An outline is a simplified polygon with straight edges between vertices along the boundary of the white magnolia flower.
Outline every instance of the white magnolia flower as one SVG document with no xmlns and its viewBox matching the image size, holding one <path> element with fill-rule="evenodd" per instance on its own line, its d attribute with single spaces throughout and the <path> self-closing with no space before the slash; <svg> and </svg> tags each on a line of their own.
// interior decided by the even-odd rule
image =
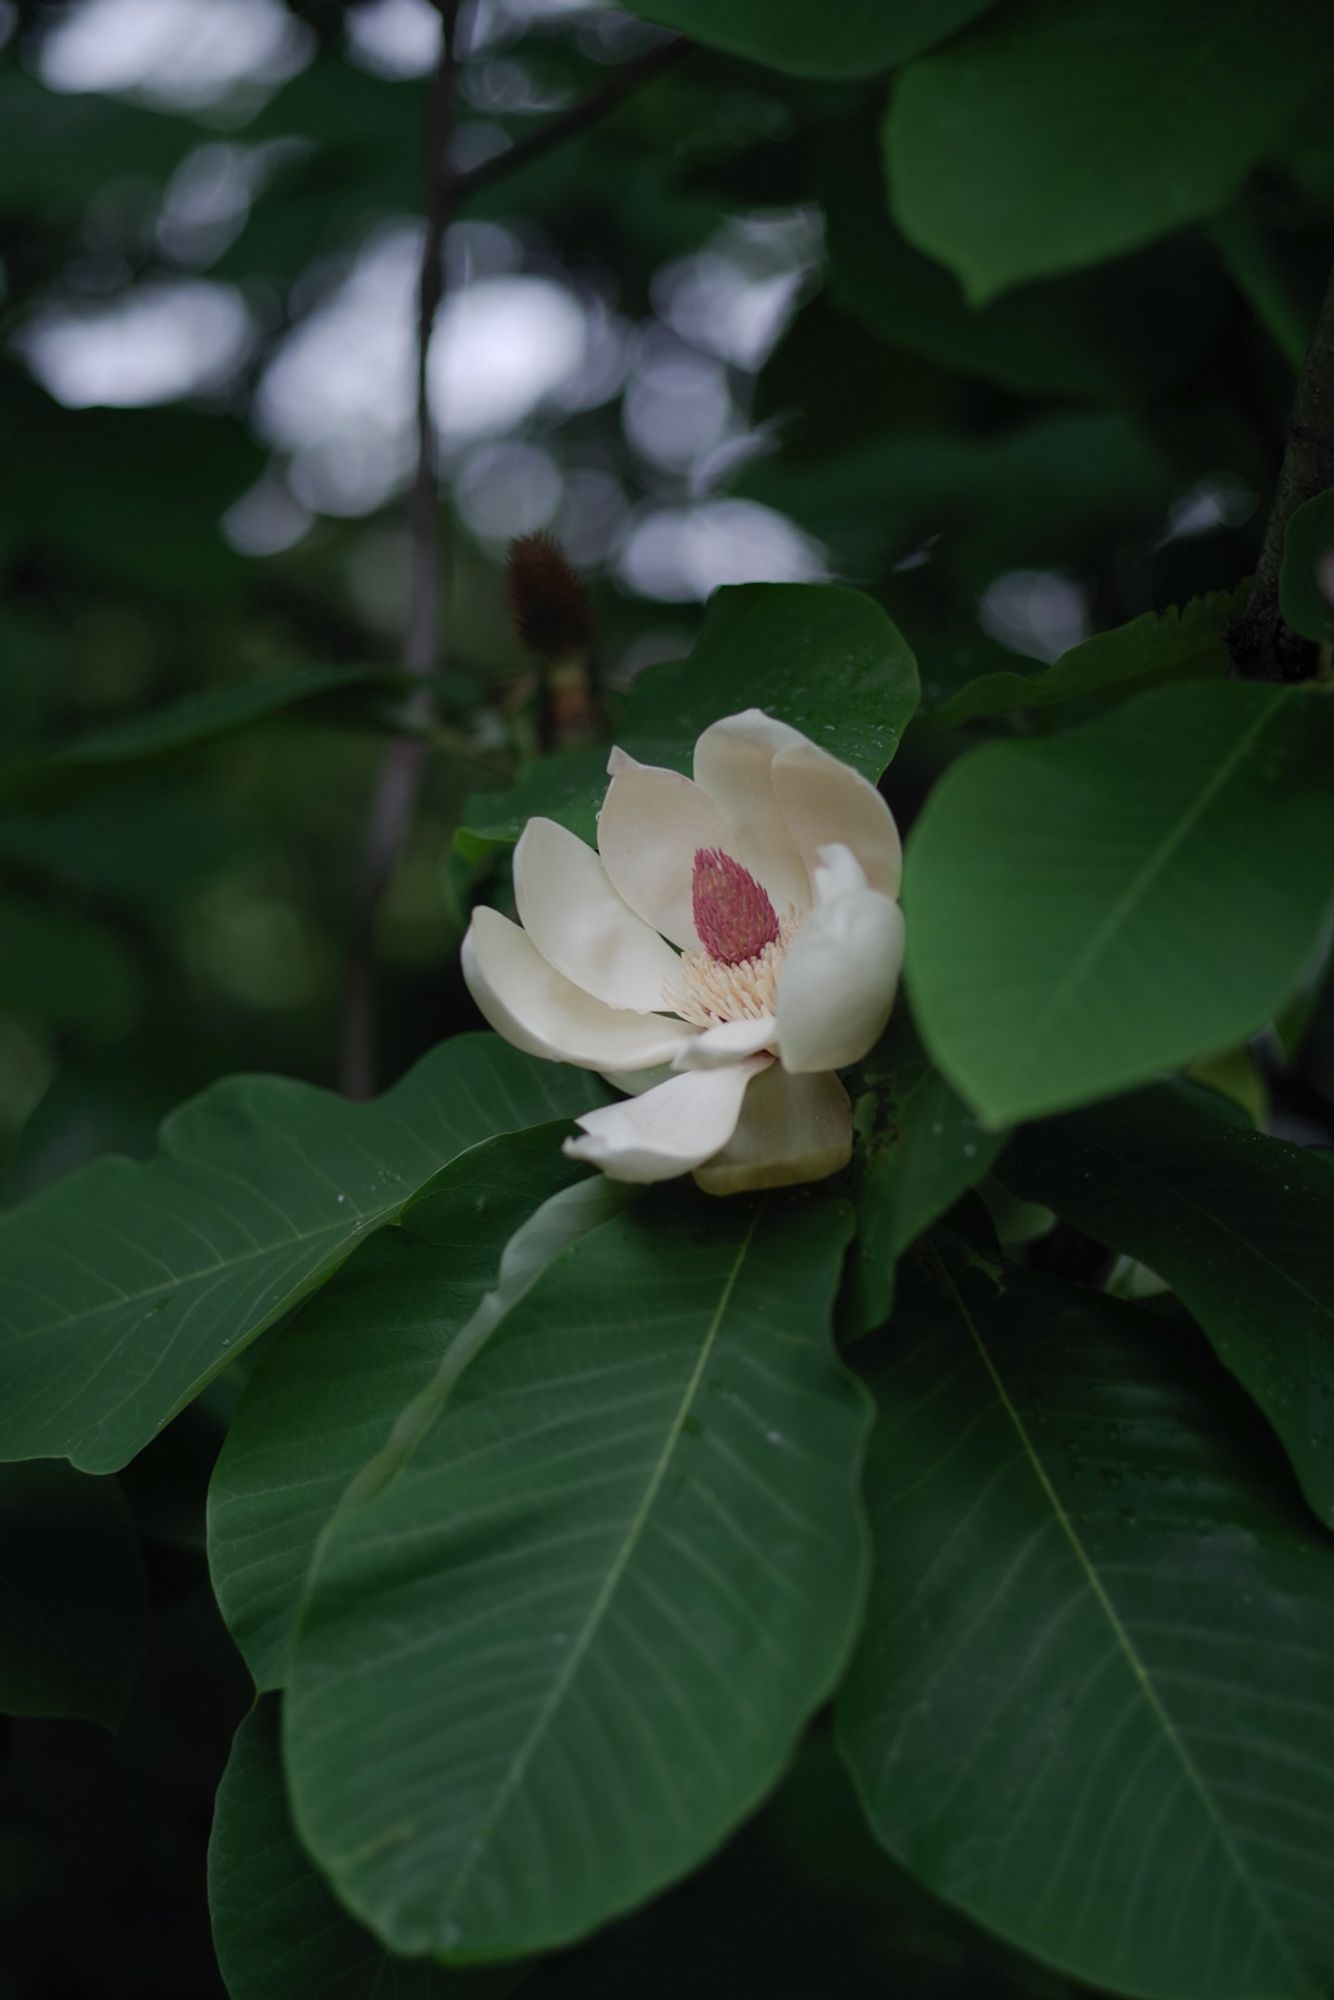
<svg viewBox="0 0 1334 2000">
<path fill-rule="evenodd" d="M 475 910 L 461 954 L 467 984 L 487 1021 L 515 1045 L 533 1054 L 595 1070 L 634 1095 L 578 1118 L 583 1132 L 565 1150 L 625 1182 L 653 1182 L 692 1171 L 701 1188 L 719 1194 L 822 1178 L 846 1164 L 851 1152 L 850 1100 L 834 1073 L 867 1053 L 888 1018 L 903 955 L 903 921 L 897 902 L 902 852 L 893 816 L 872 784 L 793 728 L 753 709 L 712 724 L 696 742 L 693 780 L 612 750 L 609 788 L 598 819 L 598 853 L 549 819 L 530 820 L 515 850 L 513 873 L 520 927 L 488 907 Z"/>
</svg>

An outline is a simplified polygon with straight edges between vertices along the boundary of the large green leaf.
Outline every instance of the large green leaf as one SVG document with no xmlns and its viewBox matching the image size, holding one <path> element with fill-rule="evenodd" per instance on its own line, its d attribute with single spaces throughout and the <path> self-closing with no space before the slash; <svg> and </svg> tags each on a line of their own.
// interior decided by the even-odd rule
<svg viewBox="0 0 1334 2000">
<path fill-rule="evenodd" d="M 871 75 L 911 58 L 949 36 L 993 4 L 993 0 L 836 0 L 816 9 L 806 0 L 629 0 L 630 10 L 654 22 L 679 30 L 712 47 L 804 77 L 837 78 Z"/>
<path fill-rule="evenodd" d="M 1316 496 L 1295 511 L 1286 529 L 1280 577 L 1280 605 L 1284 621 L 1293 631 L 1328 645 L 1334 638 L 1334 488 Z"/>
<path fill-rule="evenodd" d="M 1334 797 L 1328 782 L 1334 715 L 1320 692 L 1233 682 L 1200 682 L 1147 693 L 1086 727 L 1054 739 L 990 744 L 956 763 L 937 786 L 910 840 L 905 880 L 909 983 L 919 1030 L 938 1065 L 988 1123 L 996 1126 L 1076 1105 L 1147 1080 L 1162 1070 L 1233 1045 L 1261 1027 L 1298 983 L 1334 894 Z"/>
<path fill-rule="evenodd" d="M 881 607 L 870 596 L 835 585 L 759 584 L 722 588 L 710 599 L 702 629 L 687 661 L 648 672 L 634 686 L 627 709 L 628 743 L 635 754 L 688 769 L 695 736 L 711 721 L 749 706 L 759 706 L 795 727 L 874 781 L 889 763 L 920 699 L 917 666 L 909 647 Z"/>
<path fill-rule="evenodd" d="M 510 1992 L 515 1981 L 512 1973 L 447 1971 L 431 1963 L 399 1961 L 342 1910 L 297 1840 L 285 1794 L 279 1744 L 279 1703 L 270 1697 L 260 1702 L 239 1725 L 217 1796 L 208 1855 L 209 1901 L 218 1963 L 231 2000 L 471 2000 Z"/>
<path fill-rule="evenodd" d="M 867 1476 L 876 1562 L 864 1640 L 840 1700 L 843 1745 L 874 1828 L 891 1852 L 931 1886 L 1008 1939 L 1103 1989 L 1165 2000 L 1315 2000 L 1334 1980 L 1334 1849 L 1324 1834 L 1334 1812 L 1334 1549 L 1303 1509 L 1286 1472 L 1196 1335 L 1104 1296 L 946 1254 L 905 1282 L 875 1386 L 881 1413 Z"/>
<path fill-rule="evenodd" d="M 1001 1138 L 983 1130 L 973 1114 L 935 1069 L 919 1043 L 906 1010 L 898 1008 L 883 1041 L 861 1067 L 865 1088 L 854 1106 L 858 1135 L 855 1199 L 859 1226 L 849 1258 L 843 1313 L 844 1331 L 858 1335 L 887 1320 L 892 1306 L 896 1263 L 910 1245 L 988 1171 L 1000 1148 Z"/>
<path fill-rule="evenodd" d="M 890 189 L 896 215 L 911 241 L 957 270 L 970 297 L 979 304 L 1020 281 L 1074 269 L 1120 254 L 1223 207 L 1331 73 L 1328 20 L 1304 0 L 1029 0 L 909 68 L 897 86 L 886 128 Z"/>
<path fill-rule="evenodd" d="M 634 683 L 615 733 L 618 742 L 640 759 L 689 771 L 694 741 L 708 723 L 754 705 L 792 725 L 875 781 L 889 763 L 918 703 L 917 662 L 900 634 L 876 601 L 855 591 L 827 585 L 758 584 L 721 588 L 710 599 L 699 636 L 688 660 L 650 670 Z M 485 795 L 471 802 L 465 819 L 464 848 L 474 852 L 477 842 L 515 841 L 530 814 L 542 812 L 588 837 L 606 784 L 605 757 L 581 749 L 535 767 L 509 793 Z"/>
<path fill-rule="evenodd" d="M 162 1128 L 160 1154 L 145 1164 L 114 1157 L 99 1160 L 0 1220 L 0 1459 L 64 1455 L 91 1471 L 113 1470 L 126 1462 L 256 1335 L 327 1278 L 375 1226 L 392 1220 L 428 1178 L 463 1150 L 501 1132 L 572 1114 L 606 1098 L 598 1081 L 584 1072 L 535 1061 L 489 1035 L 459 1037 L 438 1048 L 381 1099 L 364 1107 L 292 1079 L 253 1077 L 228 1078 L 173 1114 Z"/>
<path fill-rule="evenodd" d="M 90 1478 L 60 1461 L 0 1466 L 0 1715 L 76 1716 L 116 1727 L 132 1692 L 146 1633 L 148 1598 L 139 1541 L 130 1513 L 113 1480 Z"/>
<path fill-rule="evenodd" d="M 0 802 L 61 795 L 120 773 L 128 767 L 199 747 L 301 706 L 310 706 L 351 690 L 379 684 L 387 693 L 397 685 L 393 677 L 360 667 L 294 667 L 228 686 L 191 694 L 161 708 L 108 727 L 47 754 L 15 761 L 0 771 Z"/>
<path fill-rule="evenodd" d="M 516 1955 L 576 1937 L 701 1861 L 774 1782 L 807 1715 L 829 1691 L 845 1658 L 861 1599 L 863 1548 L 856 1488 L 866 1411 L 830 1349 L 828 1321 L 851 1216 L 828 1195 L 712 1204 L 684 1189 L 657 1191 L 560 1254 L 447 1393 L 428 1399 L 407 1427 L 407 1449 L 387 1456 L 380 1487 L 338 1511 L 325 1537 L 293 1653 L 284 1736 L 299 1832 L 345 1902 L 397 1950 L 465 1958 Z"/>
<path fill-rule="evenodd" d="M 993 672 L 970 682 L 921 720 L 925 724 L 946 728 L 1016 710 L 1035 711 L 1117 688 L 1132 680 L 1155 684 L 1178 679 L 1223 676 L 1229 668 L 1223 638 L 1239 607 L 1236 593 L 1216 592 L 1160 614 L 1147 613 L 1111 631 L 1097 635 L 1068 650 L 1041 673 Z"/>
<path fill-rule="evenodd" d="M 405 1211 L 401 1227 L 382 1233 L 301 1311 L 265 1355 L 242 1396 L 209 1489 L 209 1551 L 215 1591 L 234 1636 L 260 1688 L 280 1685 L 303 1586 L 319 1537 L 350 1481 L 385 1445 L 397 1417 L 432 1380 L 445 1352 L 469 1352 L 500 1309 L 488 1290 L 501 1270 L 521 1290 L 537 1275 L 530 1251 L 536 1235 L 540 1261 L 606 1216 L 625 1192 L 598 1175 L 588 1182 L 560 1150 L 560 1127 L 550 1124 L 472 1147 L 433 1179 Z M 563 1188 L 573 1200 L 549 1201 Z"/>
<path fill-rule="evenodd" d="M 1312 1152 L 1215 1117 L 1193 1093 L 1163 1085 L 1021 1132 L 1003 1175 L 1017 1190 L 1048 1205 L 1095 1239 L 1133 1256 L 1168 1280 L 1205 1329 L 1219 1355 L 1261 1405 L 1280 1435 L 1314 1507 L 1334 1527 L 1334 1164 Z"/>
<path fill-rule="evenodd" d="M 980 308 L 966 299 L 954 271 L 912 246 L 888 212 L 876 133 L 861 121 L 843 121 L 821 159 L 815 187 L 827 220 L 831 294 L 836 302 L 886 340 L 953 372 L 990 381 L 1025 396 L 1139 399 L 1179 381 L 1222 316 L 1225 286 L 1217 260 L 1203 241 L 1185 234 L 1105 266 L 1028 284 Z"/>
</svg>

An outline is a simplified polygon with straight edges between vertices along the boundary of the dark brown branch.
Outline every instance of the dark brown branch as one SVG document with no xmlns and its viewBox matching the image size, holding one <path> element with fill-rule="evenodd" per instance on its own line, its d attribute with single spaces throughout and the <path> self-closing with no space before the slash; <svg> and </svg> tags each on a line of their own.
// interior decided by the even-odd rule
<svg viewBox="0 0 1334 2000">
<path fill-rule="evenodd" d="M 446 235 L 458 192 L 450 164 L 458 59 L 458 24 L 462 0 L 441 0 L 442 42 L 432 95 L 429 192 L 418 292 L 416 355 L 416 466 L 409 504 L 409 570 L 408 603 L 402 658 L 406 672 L 422 684 L 410 700 L 412 720 L 424 726 L 433 709 L 428 683 L 435 661 L 440 582 L 437 439 L 430 395 L 428 362 L 432 330 L 444 295 Z M 411 826 L 430 755 L 430 741 L 424 733 L 397 737 L 384 753 L 366 825 L 347 948 L 342 1035 L 341 1083 L 348 1096 L 366 1098 L 375 1090 L 375 943 L 381 906 Z"/>
<path fill-rule="evenodd" d="M 601 88 L 563 113 L 557 114 L 532 133 L 458 177 L 455 190 L 460 201 L 521 170 L 558 145 L 588 129 L 615 109 L 622 101 L 680 61 L 694 46 L 685 37 L 673 37 L 618 69 Z"/>
<path fill-rule="evenodd" d="M 1334 274 L 1333 270 L 1298 380 L 1285 453 L 1257 565 L 1253 588 L 1245 609 L 1229 635 L 1228 643 L 1234 669 L 1240 677 L 1276 680 L 1301 680 L 1315 671 L 1318 650 L 1312 642 L 1290 631 L 1282 620 L 1279 603 L 1279 580 L 1287 526 L 1299 506 L 1334 484 Z"/>
</svg>

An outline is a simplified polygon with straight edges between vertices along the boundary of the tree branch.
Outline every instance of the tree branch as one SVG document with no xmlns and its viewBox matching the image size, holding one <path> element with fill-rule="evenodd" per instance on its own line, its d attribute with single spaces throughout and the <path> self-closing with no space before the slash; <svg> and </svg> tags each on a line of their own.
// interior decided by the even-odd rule
<svg viewBox="0 0 1334 2000">
<path fill-rule="evenodd" d="M 458 194 L 449 159 L 458 66 L 458 26 L 462 0 L 441 0 L 441 51 L 432 93 L 428 203 L 418 289 L 416 356 L 416 466 L 409 504 L 410 561 L 407 611 L 402 658 L 406 672 L 422 684 L 413 694 L 409 707 L 415 722 L 429 721 L 432 705 L 428 682 L 434 665 L 439 604 L 438 454 L 428 369 L 431 335 L 445 289 L 445 239 Z M 381 905 L 410 829 L 431 751 L 428 737 L 419 733 L 396 738 L 384 753 L 366 824 L 347 947 L 342 1032 L 341 1083 L 348 1096 L 366 1098 L 375 1090 L 375 942 Z"/>
<path fill-rule="evenodd" d="M 600 120 L 627 97 L 680 60 L 693 45 L 675 37 L 620 68 L 602 88 L 495 157 L 462 175 L 452 172 L 449 156 L 454 123 L 461 0 L 437 0 L 442 18 L 442 47 L 433 90 L 428 211 L 419 282 L 416 355 L 416 468 L 409 503 L 410 579 L 403 656 L 404 669 L 422 684 L 411 699 L 412 720 L 423 724 L 431 718 L 429 679 L 434 665 L 439 606 L 438 479 L 436 428 L 430 401 L 428 362 L 431 333 L 445 292 L 445 240 L 449 223 L 467 197 L 515 172 Z M 350 1097 L 366 1098 L 375 1091 L 375 942 L 381 906 L 410 830 L 431 753 L 430 739 L 423 733 L 396 739 L 384 754 L 365 828 L 346 953 L 341 1062 L 341 1086 Z"/>
<path fill-rule="evenodd" d="M 1298 379 L 1285 453 L 1258 561 L 1253 588 L 1245 609 L 1227 637 L 1235 672 L 1246 679 L 1303 680 L 1316 669 L 1317 647 L 1284 625 L 1279 606 L 1279 579 L 1287 526 L 1299 506 L 1334 484 L 1334 274 L 1333 270 Z"/>
<path fill-rule="evenodd" d="M 461 201 L 526 167 L 550 150 L 599 122 L 626 98 L 683 59 L 695 46 L 685 37 L 672 37 L 615 71 L 601 88 L 563 113 L 556 114 L 536 130 L 457 178 L 455 191 Z"/>
</svg>

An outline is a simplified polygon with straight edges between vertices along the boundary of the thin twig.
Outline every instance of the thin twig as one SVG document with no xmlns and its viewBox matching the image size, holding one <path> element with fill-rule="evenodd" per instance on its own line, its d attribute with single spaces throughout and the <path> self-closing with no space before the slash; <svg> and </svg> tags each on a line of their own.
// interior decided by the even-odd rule
<svg viewBox="0 0 1334 2000">
<path fill-rule="evenodd" d="M 428 681 L 434 667 L 439 601 L 439 490 L 435 417 L 431 408 L 428 371 L 430 337 L 445 291 L 445 237 L 450 220 L 469 196 L 515 172 L 600 120 L 627 97 L 680 60 L 692 46 L 685 38 L 672 38 L 616 71 L 596 93 L 466 174 L 454 174 L 449 161 L 457 84 L 460 0 L 437 0 L 442 18 L 442 49 L 434 82 L 429 203 L 419 285 L 416 360 L 416 469 L 409 503 L 410 581 L 403 659 L 406 671 L 423 684 L 412 698 L 413 721 L 427 723 L 432 710 Z M 380 909 L 409 832 L 430 757 L 430 737 L 424 732 L 395 739 L 383 757 L 365 829 L 346 956 L 341 1067 L 342 1088 L 351 1097 L 367 1098 L 375 1089 L 374 947 Z"/>
<path fill-rule="evenodd" d="M 434 666 L 439 602 L 438 453 L 428 367 L 432 331 L 444 295 L 446 233 L 458 196 L 450 164 L 458 59 L 458 26 L 462 0 L 441 0 L 441 53 L 434 80 L 430 140 L 429 196 L 419 280 L 416 349 L 416 467 L 409 504 L 409 571 L 408 606 L 402 655 L 405 672 L 422 683 L 409 702 L 413 720 L 424 725 L 432 715 L 429 679 Z M 384 753 L 366 825 L 347 948 L 342 1035 L 341 1082 L 347 1095 L 365 1099 L 375 1090 L 375 942 L 381 905 L 408 835 L 430 756 L 430 741 L 424 732 L 397 737 Z"/>
<path fill-rule="evenodd" d="M 502 151 L 457 177 L 456 194 L 461 201 L 524 168 L 545 153 L 600 121 L 626 98 L 681 60 L 695 46 L 685 37 L 673 37 L 619 68 L 601 88 Z"/>
<path fill-rule="evenodd" d="M 1316 325 L 1299 374 L 1286 448 L 1248 602 L 1229 635 L 1228 644 L 1235 671 L 1244 678 L 1279 680 L 1303 679 L 1316 670 L 1318 648 L 1284 626 L 1279 605 L 1279 580 L 1287 526 L 1299 506 L 1334 484 L 1334 274 L 1332 270 Z"/>
</svg>

